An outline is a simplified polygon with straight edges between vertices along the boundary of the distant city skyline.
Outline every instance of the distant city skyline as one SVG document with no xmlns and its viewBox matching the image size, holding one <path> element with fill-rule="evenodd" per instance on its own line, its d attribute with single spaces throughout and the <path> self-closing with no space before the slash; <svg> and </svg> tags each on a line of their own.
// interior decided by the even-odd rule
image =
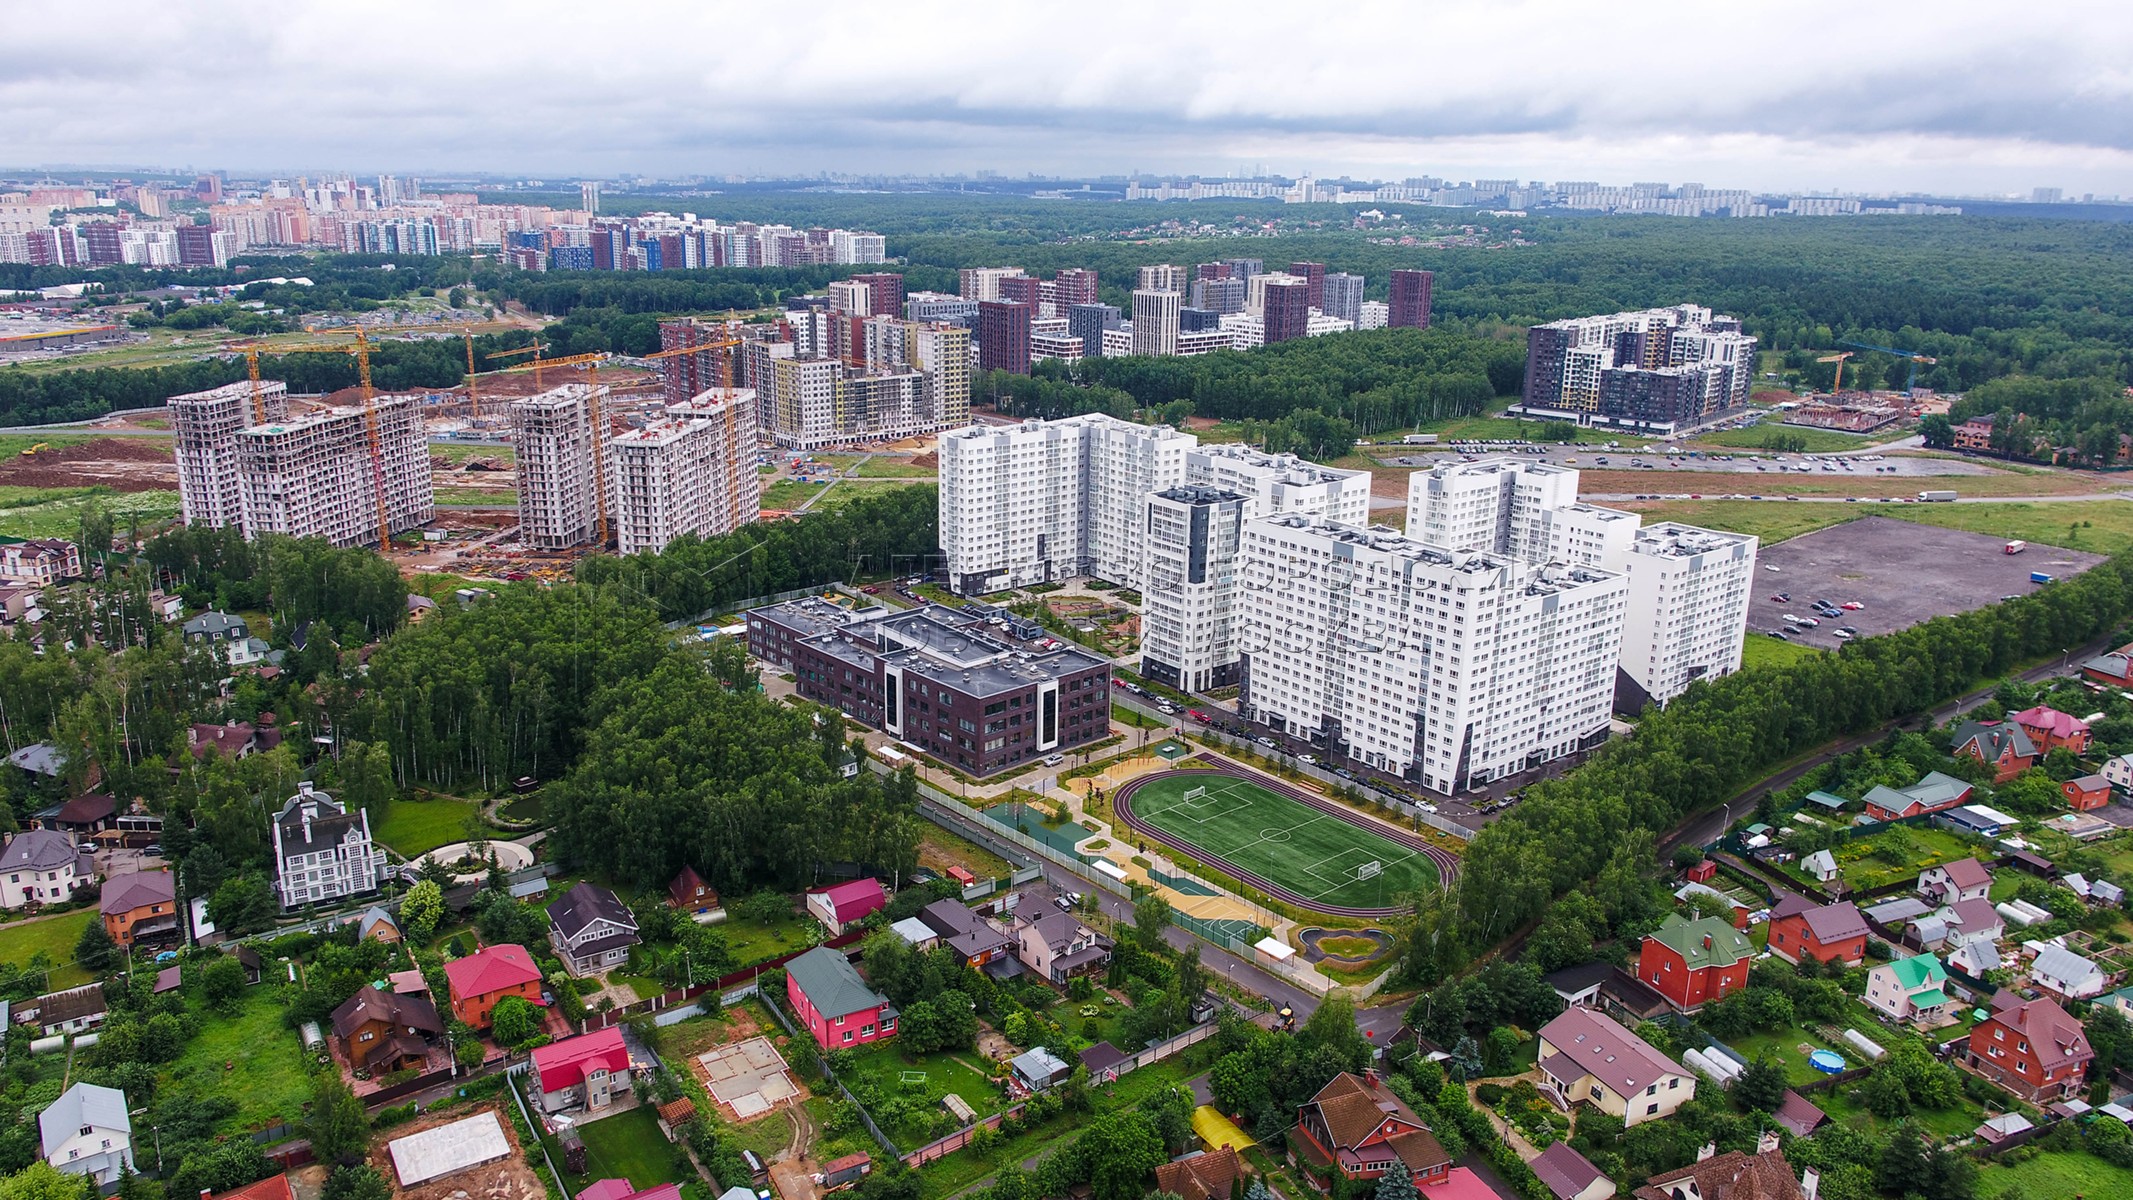
<svg viewBox="0 0 2133 1200">
<path fill-rule="evenodd" d="M 1691 181 L 1768 193 L 1880 192 L 1955 195 L 2133 194 L 2133 82 L 2117 61 L 2133 33 L 2133 11 L 2097 2 L 2036 7 L 2011 24 L 2000 5 L 1632 8 L 1599 20 L 1561 3 L 1352 4 L 1339 8 L 1181 4 L 1091 13 L 1062 41 L 1056 11 L 1001 6 L 975 21 L 964 6 L 913 0 L 887 18 L 877 6 L 825 3 L 802 20 L 775 19 L 756 6 L 623 3 L 602 17 L 620 36 L 606 52 L 542 53 L 543 37 L 584 18 L 582 7 L 472 2 L 442 7 L 383 2 L 354 22 L 341 10 L 295 6 L 266 21 L 232 2 L 167 7 L 113 0 L 83 38 L 80 14 L 49 5 L 17 12 L 0 55 L 1 163 L 153 163 L 238 171 L 487 172 L 548 177 L 957 172 L 1228 175 L 1258 164 L 1282 175 Z"/>
</svg>

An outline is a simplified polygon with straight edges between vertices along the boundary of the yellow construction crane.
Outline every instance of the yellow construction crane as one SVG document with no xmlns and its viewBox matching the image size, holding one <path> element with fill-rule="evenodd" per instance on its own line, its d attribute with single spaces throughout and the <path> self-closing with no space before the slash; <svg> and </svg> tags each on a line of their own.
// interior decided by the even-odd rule
<svg viewBox="0 0 2133 1200">
<path fill-rule="evenodd" d="M 353 332 L 355 339 L 354 344 L 321 343 L 280 348 L 282 353 L 339 353 L 353 356 L 357 360 L 367 443 L 370 453 L 381 553 L 390 553 L 391 534 L 382 460 L 382 447 L 370 363 L 371 346 L 366 328 L 358 327 L 352 330 L 338 330 L 325 332 Z"/>
<path fill-rule="evenodd" d="M 710 352 L 719 352 L 721 387 L 730 389 L 732 385 L 732 361 L 731 350 L 742 345 L 743 341 L 728 329 L 722 331 L 723 337 L 719 340 L 637 356 L 647 360 L 660 360 Z"/>
<path fill-rule="evenodd" d="M 506 370 L 531 370 L 534 374 L 537 389 L 543 387 L 541 372 L 545 366 L 556 360 L 543 360 L 539 354 L 548 347 L 537 340 L 528 346 L 510 350 L 490 353 L 484 357 L 491 360 L 511 358 L 530 353 L 534 356 L 531 363 L 527 367 L 504 368 Z"/>
<path fill-rule="evenodd" d="M 584 365 L 587 372 L 587 403 L 594 461 L 594 486 L 597 526 L 597 545 L 604 550 L 608 545 L 609 529 L 607 509 L 605 459 L 606 420 L 601 404 L 597 381 L 597 365 L 613 357 L 604 351 L 539 361 L 518 367 L 506 368 L 500 373 L 535 372 L 537 383 L 541 369 Z"/>
<path fill-rule="evenodd" d="M 259 356 L 264 347 L 261 343 L 247 343 L 226 348 L 243 354 L 246 360 L 252 405 L 255 424 L 264 425 L 267 421 L 261 384 Z"/>
<path fill-rule="evenodd" d="M 1842 376 L 1845 362 L 1854 355 L 1854 351 L 1846 351 L 1820 357 L 1816 361 L 1820 363 L 1836 363 L 1835 379 L 1832 388 L 1832 395 L 1841 392 Z"/>
</svg>

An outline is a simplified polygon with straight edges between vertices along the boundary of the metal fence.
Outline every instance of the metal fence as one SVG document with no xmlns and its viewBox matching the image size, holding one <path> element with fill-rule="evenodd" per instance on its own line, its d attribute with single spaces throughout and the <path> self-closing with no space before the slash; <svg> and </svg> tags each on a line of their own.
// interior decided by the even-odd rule
<svg viewBox="0 0 2133 1200">
<path fill-rule="evenodd" d="M 918 783 L 920 815 L 972 840 L 997 847 L 1003 843 L 1018 848 L 1025 858 L 1033 856 L 1049 861 L 1106 890 L 1131 900 L 1135 894 L 1128 884 L 1097 872 L 1077 855 L 1066 854 L 1043 842 L 989 817 L 980 811 L 968 808 L 921 779 Z"/>
<path fill-rule="evenodd" d="M 825 1054 L 818 1053 L 817 1060 L 823 1076 L 831 1082 L 847 1102 L 851 1104 L 870 1133 L 886 1154 L 893 1158 L 901 1157 L 901 1153 L 890 1139 L 881 1131 L 871 1115 L 836 1075 Z M 768 1009 L 789 1037 L 796 1039 L 802 1036 L 772 996 L 761 996 L 764 1008 Z M 812 1033 L 808 1037 L 812 1043 Z"/>
</svg>

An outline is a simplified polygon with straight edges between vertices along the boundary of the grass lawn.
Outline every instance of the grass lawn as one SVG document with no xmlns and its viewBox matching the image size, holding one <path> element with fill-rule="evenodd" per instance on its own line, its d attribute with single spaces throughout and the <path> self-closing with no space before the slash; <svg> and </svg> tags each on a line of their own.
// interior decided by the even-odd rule
<svg viewBox="0 0 2133 1200">
<path fill-rule="evenodd" d="M 735 963 L 743 967 L 811 946 L 818 928 L 810 918 L 789 915 L 766 926 L 752 921 L 731 919 L 714 927 L 724 933 Z"/>
<path fill-rule="evenodd" d="M 691 1181 L 697 1177 L 687 1166 L 680 1148 L 666 1141 L 658 1128 L 656 1111 L 643 1106 L 576 1126 L 587 1150 L 587 1173 L 573 1177 L 564 1166 L 560 1147 L 551 1146 L 551 1153 L 572 1195 L 591 1182 L 606 1178 L 624 1178 L 639 1190 L 663 1183 Z"/>
<path fill-rule="evenodd" d="M 1742 664 L 1743 669 L 1765 666 L 1785 666 L 1822 652 L 1811 647 L 1782 640 L 1764 634 L 1749 632 L 1744 638 Z"/>
<path fill-rule="evenodd" d="M 919 857 L 920 864 L 938 869 L 948 866 L 958 866 L 970 871 L 981 879 L 1006 877 L 1012 870 L 1011 864 L 1000 856 L 952 833 L 928 823 L 921 831 Z"/>
<path fill-rule="evenodd" d="M 464 839 L 469 817 L 478 817 L 480 806 L 473 802 L 437 798 L 421 800 L 403 798 L 392 803 L 383 822 L 378 827 L 375 834 L 377 840 L 409 858 Z"/>
<path fill-rule="evenodd" d="M 456 465 L 475 457 L 494 457 L 508 467 L 515 463 L 515 451 L 510 445 L 491 445 L 456 443 L 432 443 L 427 446 L 427 453 L 432 457 L 441 457 Z"/>
<path fill-rule="evenodd" d="M 1071 1140 L 1072 1136 L 1091 1121 L 1092 1114 L 1068 1114 L 1000 1143 L 986 1156 L 961 1150 L 926 1165 L 919 1172 L 924 1200 L 941 1200 L 1002 1169 L 1045 1154 Z M 1130 1108 L 1167 1087 L 1183 1084 L 1206 1068 L 1189 1050 L 1185 1055 L 1142 1068 L 1097 1091 L 1096 1111 L 1104 1113 Z"/>
<path fill-rule="evenodd" d="M 55 990 L 76 986 L 90 981 L 89 973 L 73 965 L 76 944 L 90 921 L 97 918 L 97 908 L 91 907 L 44 920 L 11 922 L 0 926 L 0 960 L 22 968 L 40 951 L 55 965 L 49 977 L 49 989 Z"/>
<path fill-rule="evenodd" d="M 101 505 L 112 517 L 114 530 L 122 534 L 135 522 L 144 526 L 175 518 L 180 511 L 177 491 L 156 490 L 122 493 L 106 487 L 47 489 L 0 487 L 0 535 L 23 538 L 54 537 L 74 538 L 79 532 L 81 511 L 93 502 Z"/>
<path fill-rule="evenodd" d="M 1612 506 L 1644 513 L 1648 522 L 1668 520 L 1756 536 L 1765 546 L 1865 515 L 1854 506 L 1825 504 L 1719 500 L 1685 501 L 1627 501 Z M 1901 515 L 1887 510 L 1898 506 L 1876 506 L 1874 511 L 1882 515 Z"/>
<path fill-rule="evenodd" d="M 1757 1033 L 1727 1040 L 1727 1044 L 1751 1061 L 1755 1061 L 1767 1053 L 1784 1067 L 1788 1084 L 1796 1085 L 1811 1082 L 1823 1076 L 1809 1064 L 1807 1055 L 1798 1049 L 1803 1043 L 1818 1048 L 1828 1048 L 1844 1055 L 1849 1065 L 1856 1053 L 1848 1047 L 1832 1046 L 1820 1037 L 1798 1026 L 1792 1026 L 1781 1030 Z"/>
<path fill-rule="evenodd" d="M 481 488 L 462 486 L 448 486 L 434 488 L 434 500 L 438 505 L 480 508 L 513 508 L 517 502 L 516 491 L 511 487 Z"/>
<path fill-rule="evenodd" d="M 22 452 L 40 444 L 56 449 L 80 444 L 91 440 L 90 436 L 81 434 L 67 435 L 9 434 L 0 436 L 0 459 L 19 458 Z"/>
<path fill-rule="evenodd" d="M 227 1095 L 239 1105 L 232 1129 L 249 1131 L 300 1118 L 311 1091 L 305 1062 L 296 1033 L 283 1023 L 283 1010 L 276 1000 L 272 984 L 254 986 L 246 990 L 243 1007 L 234 1018 L 202 1011 L 200 1033 L 190 1041 L 167 1075 L 171 1084 L 200 1095 Z"/>
<path fill-rule="evenodd" d="M 2085 1197 L 2094 1200 L 2125 1194 L 2133 1189 L 2124 1170 L 2113 1167 L 2093 1155 L 2079 1151 L 2044 1151 L 2014 1167 L 1987 1161 L 1979 1166 L 1977 1194 L 1986 1197 L 1996 1196 L 2018 1183 L 2024 1195 L 2043 1197 Z"/>
<path fill-rule="evenodd" d="M 1980 850 L 1975 843 L 1947 830 L 1927 827 L 1901 827 L 1911 838 L 1915 848 L 1898 862 L 1890 862 L 1873 854 L 1876 849 L 1890 840 L 1893 830 L 1862 839 L 1856 839 L 1834 850 L 1844 880 L 1852 891 L 1866 891 L 1913 877 L 1924 868 L 1979 854 Z"/>
<path fill-rule="evenodd" d="M 941 1113 L 941 1099 L 948 1094 L 958 1095 L 982 1117 L 1001 1111 L 1007 1105 L 1002 1094 L 982 1069 L 983 1060 L 975 1051 L 939 1052 L 912 1057 L 900 1052 L 893 1040 L 856 1050 L 850 1070 L 839 1073 L 857 1095 L 902 1100 L 918 1113 Z M 951 1126 L 936 1119 L 929 1123 L 907 1117 L 900 1120 L 892 1117 L 884 1123 L 883 1131 L 902 1148 L 917 1147 Z M 901 1079 L 904 1072 L 922 1073 L 926 1078 L 906 1083 Z M 877 1121 L 885 1116 L 875 1104 Z"/>
<path fill-rule="evenodd" d="M 903 460 L 900 456 L 890 455 L 873 457 L 862 461 L 856 472 L 857 478 L 912 479 L 934 479 L 938 473 L 936 468 L 916 465 Z"/>
<path fill-rule="evenodd" d="M 1902 511 L 1885 511 L 1881 514 L 1932 525 L 2108 555 L 2133 546 L 2133 505 L 2120 503 L 2060 502 L 2032 503 L 1937 504 L 1904 506 Z M 1949 486 L 1962 487 L 1959 480 Z"/>
<path fill-rule="evenodd" d="M 760 507 L 767 510 L 789 510 L 794 509 L 822 491 L 825 485 L 784 480 L 761 489 Z"/>
<path fill-rule="evenodd" d="M 1175 772 L 1142 780 L 1128 797 L 1133 814 L 1148 825 L 1183 840 L 1219 869 L 1253 874 L 1310 901 L 1345 907 L 1383 906 L 1438 881 L 1436 866 L 1426 857 L 1363 826 L 1307 806 L 1236 775 L 1212 772 Z M 1189 801 L 1185 794 L 1204 791 Z"/>
<path fill-rule="evenodd" d="M 1754 427 L 1722 430 L 1696 436 L 1689 445 L 1751 450 L 1767 448 L 1772 437 L 1803 439 L 1805 452 L 1818 454 L 1860 449 L 1877 443 L 1880 439 L 1821 429 L 1780 425 L 1773 422 Z M 1890 433 L 1891 439 L 1901 434 Z"/>
<path fill-rule="evenodd" d="M 1930 1137 L 1945 1139 L 1969 1135 L 1985 1118 L 1985 1109 L 1966 1098 L 1958 1106 L 1941 1110 L 1915 1110 L 1908 1118 Z M 1807 1097 L 1834 1120 L 1852 1127 L 1888 1132 L 1895 1125 L 1868 1113 L 1855 1094 L 1859 1084 L 1850 1084 Z M 2039 1193 L 2047 1195 L 2063 1195 L 2067 1193 Z M 2099 1197 L 2105 1193 L 2091 1193 Z"/>
<path fill-rule="evenodd" d="M 1135 728 L 1152 729 L 1167 728 L 1167 724 L 1158 718 L 1148 716 L 1115 702 L 1112 706 L 1112 719 L 1117 722 Z"/>
</svg>

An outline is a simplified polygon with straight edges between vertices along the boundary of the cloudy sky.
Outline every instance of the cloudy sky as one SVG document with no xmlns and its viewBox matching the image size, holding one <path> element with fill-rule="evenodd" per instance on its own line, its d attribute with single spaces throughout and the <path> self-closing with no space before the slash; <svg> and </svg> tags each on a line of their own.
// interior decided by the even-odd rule
<svg viewBox="0 0 2133 1200">
<path fill-rule="evenodd" d="M 1596 4 L 1586 0 L 1414 0 L 1410 3 L 1136 0 L 814 3 L 373 1 L 349 3 L 110 2 L 70 6 L 16 0 L 0 40 L 0 165 L 109 164 L 286 171 L 493 171 L 533 176 L 789 172 L 1238 173 L 1685 181 L 1754 188 L 2024 192 L 2035 186 L 2133 196 L 2133 4 L 2107 0 Z"/>
</svg>

